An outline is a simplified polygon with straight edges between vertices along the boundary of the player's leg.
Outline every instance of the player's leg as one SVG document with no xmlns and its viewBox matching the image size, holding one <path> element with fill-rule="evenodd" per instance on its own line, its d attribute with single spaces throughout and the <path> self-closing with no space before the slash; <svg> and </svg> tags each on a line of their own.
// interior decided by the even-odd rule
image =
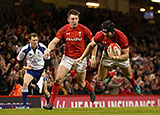
<svg viewBox="0 0 160 115">
<path fill-rule="evenodd" d="M 111 71 L 112 67 L 105 67 L 104 65 L 100 64 L 98 68 L 98 72 L 97 76 L 98 74 L 98 78 L 101 82 L 102 81 L 106 78 L 107 75 L 108 77 L 108 73 L 110 69 Z"/>
<path fill-rule="evenodd" d="M 84 88 L 86 84 L 85 80 L 86 72 L 77 72 L 77 79 L 78 85 L 82 87 L 83 88 Z"/>
<path fill-rule="evenodd" d="M 83 63 L 77 63 L 77 65 L 78 65 L 76 69 L 77 73 L 77 79 L 79 86 L 83 87 L 81 88 L 86 88 L 88 91 L 90 96 L 91 102 L 94 102 L 96 97 L 94 91 L 94 89 L 86 79 L 85 81 L 86 75 L 86 69 L 85 68 L 87 67 L 87 63 L 86 58 L 81 62 Z"/>
<path fill-rule="evenodd" d="M 59 91 L 60 87 L 60 85 L 63 81 L 66 75 L 69 71 L 69 69 L 65 67 L 65 66 L 60 64 L 57 70 L 57 75 L 54 83 L 52 89 L 50 97 L 50 103 L 47 105 L 43 106 L 44 109 L 48 109 L 49 110 L 53 109 L 54 102 L 55 98 L 57 95 Z"/>
<path fill-rule="evenodd" d="M 140 95 L 141 94 L 141 90 L 139 86 L 137 84 L 133 75 L 132 76 L 132 71 L 131 66 L 126 67 L 128 68 L 121 68 L 122 71 L 125 77 L 129 78 L 128 79 L 131 83 L 134 88 L 137 95 Z"/>
<path fill-rule="evenodd" d="M 47 104 L 49 104 L 50 100 L 50 94 L 47 88 L 47 78 L 45 76 L 43 84 L 43 92 L 47 101 Z"/>
<path fill-rule="evenodd" d="M 94 102 L 96 98 L 95 94 L 94 89 L 86 79 L 85 81 L 86 73 L 87 72 L 77 72 L 77 79 L 79 86 L 83 87 L 81 88 L 86 88 L 88 91 L 90 96 L 91 102 Z"/>
<path fill-rule="evenodd" d="M 86 89 L 90 92 L 93 92 L 94 90 L 94 89 L 86 79 L 85 81 L 86 76 L 86 72 L 77 72 L 77 79 L 79 86 L 81 86 L 83 88 L 88 88 Z"/>
<path fill-rule="evenodd" d="M 115 63 L 114 60 L 112 60 L 109 58 L 108 57 L 103 51 L 103 53 L 100 64 L 98 68 L 98 72 L 97 77 L 98 75 L 98 80 L 103 81 L 105 78 L 107 82 L 105 83 L 108 83 L 112 78 L 115 74 L 115 71 L 111 71 L 114 64 Z M 109 72 L 110 71 L 112 72 Z"/>
<path fill-rule="evenodd" d="M 71 69 L 72 65 L 74 60 L 71 58 L 67 56 L 63 55 L 62 60 L 59 65 L 57 71 L 57 73 L 55 81 L 52 88 L 50 99 L 50 103 L 47 105 L 42 107 L 45 109 L 47 109 L 51 110 L 53 107 L 54 102 L 56 95 L 57 95 L 60 88 L 60 84 L 63 82 L 66 75 Z"/>
<path fill-rule="evenodd" d="M 28 91 L 28 87 L 29 83 L 33 80 L 33 76 L 27 73 L 24 75 L 23 84 L 22 93 L 23 101 L 23 105 L 26 106 L 27 99 Z"/>
<path fill-rule="evenodd" d="M 57 95 L 60 88 L 60 85 L 63 81 L 66 75 L 69 71 L 68 68 L 64 67 L 66 66 L 60 65 L 59 66 L 57 70 L 57 74 L 54 85 L 53 85 L 51 93 L 51 97 L 50 101 L 52 104 L 53 105 L 56 94 Z"/>
</svg>

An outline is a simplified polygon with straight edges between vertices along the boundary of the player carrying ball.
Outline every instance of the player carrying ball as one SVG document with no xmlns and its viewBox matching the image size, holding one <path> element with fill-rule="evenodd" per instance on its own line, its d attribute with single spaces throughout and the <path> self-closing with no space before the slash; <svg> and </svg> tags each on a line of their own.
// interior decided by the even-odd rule
<svg viewBox="0 0 160 115">
<path fill-rule="evenodd" d="M 125 77 L 129 78 L 128 79 L 131 83 L 134 88 L 137 95 L 140 95 L 141 93 L 140 87 L 139 87 L 135 81 L 134 76 L 132 76 L 131 65 L 130 66 L 129 53 L 129 46 L 128 39 L 120 30 L 116 29 L 114 23 L 109 20 L 103 23 L 101 27 L 102 30 L 96 33 L 96 34 L 93 40 L 89 43 L 86 49 L 80 58 L 75 61 L 75 63 L 80 62 L 87 56 L 98 43 L 103 43 L 101 44 L 105 47 L 103 53 L 102 57 L 98 70 L 98 76 L 99 80 L 104 80 L 108 74 L 109 70 L 111 70 L 113 67 L 115 65 L 120 67 Z M 108 50 L 108 46 L 112 43 L 117 43 L 121 48 L 121 55 L 119 56 L 114 56 L 113 53 Z"/>
</svg>

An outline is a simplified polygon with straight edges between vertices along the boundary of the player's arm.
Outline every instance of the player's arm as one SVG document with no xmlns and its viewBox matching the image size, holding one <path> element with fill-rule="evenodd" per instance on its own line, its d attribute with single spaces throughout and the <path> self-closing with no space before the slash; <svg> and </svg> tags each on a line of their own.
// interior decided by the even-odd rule
<svg viewBox="0 0 160 115">
<path fill-rule="evenodd" d="M 92 42 L 93 41 L 94 43 L 94 38 L 92 33 L 88 28 L 84 28 L 87 30 L 85 31 L 86 33 L 87 38 L 90 38 L 90 42 Z M 95 61 L 96 57 L 97 48 L 97 44 L 92 50 L 92 54 L 91 59 L 93 59 L 94 60 L 93 63 Z"/>
<path fill-rule="evenodd" d="M 95 58 L 96 57 L 97 49 L 98 45 L 95 45 L 92 51 L 92 58 Z M 94 42 L 94 38 L 92 38 L 91 43 L 93 40 L 93 43 L 97 44 Z M 92 47 L 92 46 L 91 45 L 91 47 Z"/>
<path fill-rule="evenodd" d="M 97 45 L 94 41 L 93 39 L 87 46 L 86 50 L 84 52 L 81 57 L 81 59 L 83 59 L 88 56 L 95 47 Z M 95 53 L 95 52 L 94 51 L 94 53 Z"/>
<path fill-rule="evenodd" d="M 120 37 L 123 39 L 120 39 L 121 45 L 121 55 L 117 57 L 119 61 L 120 60 L 123 60 L 124 61 L 128 60 L 129 56 L 129 48 L 128 39 L 124 34 Z"/>
<path fill-rule="evenodd" d="M 119 55 L 119 60 L 128 60 L 129 56 L 129 48 L 125 48 L 127 49 L 122 49 L 121 52 L 122 52 L 120 56 Z"/>
<path fill-rule="evenodd" d="M 51 51 L 55 49 L 57 44 L 60 40 L 59 38 L 55 37 L 49 44 L 47 49 L 44 53 L 44 56 L 43 56 L 45 60 L 47 55 L 47 58 L 49 56 Z"/>
<path fill-rule="evenodd" d="M 17 62 L 21 65 L 19 66 L 23 68 L 23 61 L 26 57 L 25 48 L 26 50 L 25 46 L 26 47 L 25 45 L 20 51 L 17 56 L 16 58 Z"/>
<path fill-rule="evenodd" d="M 59 38 L 55 37 L 49 44 L 47 49 L 50 53 L 50 51 L 55 49 L 57 44 L 60 40 Z"/>
<path fill-rule="evenodd" d="M 97 49 L 98 45 L 97 45 L 93 48 L 92 52 L 91 59 L 90 63 L 91 61 L 91 65 L 89 65 L 93 68 L 96 67 L 96 57 Z M 91 41 L 95 42 L 94 41 L 94 36 Z"/>
<path fill-rule="evenodd" d="M 22 61 L 25 57 L 26 53 L 25 55 L 25 48 L 23 47 L 18 54 L 16 58 L 18 62 L 19 61 Z"/>
</svg>

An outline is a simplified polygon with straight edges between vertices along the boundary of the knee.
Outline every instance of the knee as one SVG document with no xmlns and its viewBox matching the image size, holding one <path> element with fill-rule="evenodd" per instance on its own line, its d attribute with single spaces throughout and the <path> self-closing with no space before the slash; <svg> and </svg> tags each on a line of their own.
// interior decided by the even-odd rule
<svg viewBox="0 0 160 115">
<path fill-rule="evenodd" d="M 23 89 L 27 89 L 28 87 L 28 83 L 24 81 L 23 84 Z"/>
<path fill-rule="evenodd" d="M 61 79 L 63 78 L 57 77 L 55 80 L 56 85 L 57 84 L 61 84 L 63 80 Z"/>
<path fill-rule="evenodd" d="M 85 82 L 80 82 L 78 83 L 80 87 L 84 88 L 86 84 Z"/>
<path fill-rule="evenodd" d="M 50 94 L 49 93 L 47 89 L 43 89 L 43 93 L 46 95 Z"/>
</svg>

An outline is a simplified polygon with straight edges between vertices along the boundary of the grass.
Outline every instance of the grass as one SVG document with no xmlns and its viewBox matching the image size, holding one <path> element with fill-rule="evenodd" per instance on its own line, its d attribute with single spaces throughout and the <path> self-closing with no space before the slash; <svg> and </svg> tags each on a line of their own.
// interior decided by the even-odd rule
<svg viewBox="0 0 160 115">
<path fill-rule="evenodd" d="M 45 110 L 40 108 L 24 109 L 1 109 L 0 111 L 0 115 L 160 115 L 160 107 L 122 107 L 116 108 L 116 107 L 114 108 L 58 108 L 51 110 Z"/>
</svg>

